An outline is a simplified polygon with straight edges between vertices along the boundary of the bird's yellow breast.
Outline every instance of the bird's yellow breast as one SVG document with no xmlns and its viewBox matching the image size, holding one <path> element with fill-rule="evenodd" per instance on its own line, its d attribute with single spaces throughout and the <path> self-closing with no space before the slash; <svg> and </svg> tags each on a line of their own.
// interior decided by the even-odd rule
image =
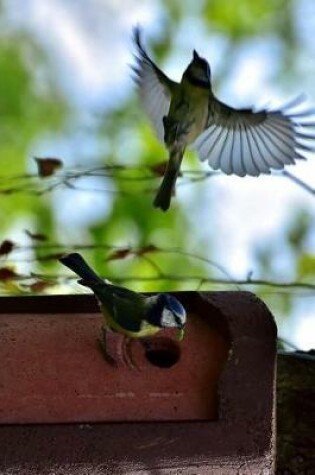
<svg viewBox="0 0 315 475">
<path fill-rule="evenodd" d="M 127 329 L 118 324 L 115 320 L 102 309 L 103 315 L 103 319 L 106 327 L 116 332 L 124 335 L 130 338 L 142 338 L 152 336 L 157 333 L 161 330 L 161 328 L 150 324 L 143 320 L 141 324 L 140 330 L 138 332 L 134 332 Z"/>
<path fill-rule="evenodd" d="M 182 124 L 187 124 L 186 132 L 182 138 L 182 141 L 187 145 L 193 142 L 203 131 L 206 125 L 208 117 L 209 91 L 192 85 L 183 79 L 179 86 L 179 89 L 171 101 L 169 115 L 172 119 L 177 121 Z"/>
</svg>

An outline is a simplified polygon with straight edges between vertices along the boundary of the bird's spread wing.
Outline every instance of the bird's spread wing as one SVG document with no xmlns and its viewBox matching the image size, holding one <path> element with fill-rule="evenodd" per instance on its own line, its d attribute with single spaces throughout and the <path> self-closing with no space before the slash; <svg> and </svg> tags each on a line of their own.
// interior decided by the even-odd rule
<svg viewBox="0 0 315 475">
<path fill-rule="evenodd" d="M 244 109 L 238 110 L 227 106 L 217 100 L 209 102 L 209 114 L 207 126 L 201 134 L 193 144 L 201 160 L 208 160 L 210 166 L 214 169 L 220 169 L 227 174 L 246 175 L 257 176 L 262 173 L 270 173 L 270 169 L 281 169 L 287 164 L 294 164 L 296 159 L 304 159 L 304 152 L 315 151 L 315 111 L 305 108 L 306 101 L 302 95 L 295 99 L 280 109 L 268 109 L 257 111 L 250 109 Z"/>
<path fill-rule="evenodd" d="M 157 136 L 162 142 L 164 138 L 163 117 L 168 114 L 171 98 L 171 93 L 177 84 L 168 78 L 154 63 L 150 58 L 142 45 L 140 35 L 140 29 L 135 27 L 134 34 L 134 41 L 137 48 L 136 65 L 132 67 L 136 75 L 135 80 L 138 85 L 142 104 L 152 123 Z"/>
</svg>

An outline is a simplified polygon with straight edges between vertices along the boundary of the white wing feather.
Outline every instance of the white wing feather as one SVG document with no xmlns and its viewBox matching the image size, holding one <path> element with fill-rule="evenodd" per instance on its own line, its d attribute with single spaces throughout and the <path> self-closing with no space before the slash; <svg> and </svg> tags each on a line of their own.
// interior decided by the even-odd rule
<svg viewBox="0 0 315 475">
<path fill-rule="evenodd" d="M 164 142 L 164 136 L 163 117 L 167 115 L 170 107 L 171 95 L 172 88 L 176 87 L 177 84 L 168 78 L 155 64 L 150 58 L 141 44 L 140 31 L 137 27 L 134 32 L 134 40 L 137 47 L 136 66 L 132 67 L 136 75 L 135 81 L 138 85 L 140 98 L 143 107 L 151 121 L 156 134 L 160 141 Z"/>
<path fill-rule="evenodd" d="M 193 144 L 193 148 L 197 150 L 200 160 L 208 160 L 209 165 L 214 169 L 221 169 L 224 173 L 229 174 L 257 176 L 263 173 L 270 173 L 271 169 L 281 169 L 287 164 L 294 164 L 296 159 L 305 159 L 304 154 L 315 150 L 315 111 L 305 107 L 306 102 L 304 96 L 300 96 L 278 110 L 266 109 L 261 111 L 245 110 L 236 110 L 216 101 L 213 107 L 209 106 L 209 113 L 208 126 L 201 134 Z M 295 111 L 296 107 L 300 109 Z"/>
</svg>

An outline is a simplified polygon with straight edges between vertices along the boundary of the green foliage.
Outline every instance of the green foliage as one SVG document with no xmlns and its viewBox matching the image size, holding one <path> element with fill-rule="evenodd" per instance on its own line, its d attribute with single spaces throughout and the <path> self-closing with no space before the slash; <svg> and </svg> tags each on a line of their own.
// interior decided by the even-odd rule
<svg viewBox="0 0 315 475">
<path fill-rule="evenodd" d="M 302 251 L 305 247 L 307 239 L 310 233 L 313 222 L 313 218 L 306 210 L 300 209 L 294 213 L 292 221 L 289 223 L 287 235 L 288 235 L 288 241 L 291 247 L 296 251 Z"/>
<path fill-rule="evenodd" d="M 300 256 L 298 263 L 298 274 L 300 278 L 304 280 L 305 276 L 307 278 L 313 278 L 314 280 L 315 274 L 315 255 L 306 253 Z"/>
<path fill-rule="evenodd" d="M 205 3 L 204 10 L 209 26 L 214 25 L 222 32 L 224 32 L 235 40 L 243 40 L 248 36 L 258 35 L 277 32 L 278 28 L 284 29 L 282 27 L 283 18 L 288 18 L 287 12 L 292 12 L 291 1 L 281 0 L 240 0 L 236 2 L 228 0 L 212 0 Z"/>
<path fill-rule="evenodd" d="M 50 216 L 50 224 L 52 224 L 52 218 L 51 207 L 47 198 L 39 199 L 31 194 L 19 193 L 16 189 L 16 182 L 13 177 L 26 174 L 29 167 L 29 151 L 33 142 L 46 133 L 52 133 L 62 128 L 67 116 L 67 106 L 59 91 L 48 80 L 45 95 L 36 84 L 36 69 L 43 61 L 42 53 L 32 38 L 23 34 L 18 34 L 13 37 L 6 37 L 2 39 L 0 47 L 0 68 L 2 72 L 0 76 L 0 131 L 1 135 L 0 148 L 2 182 L 7 182 L 6 191 L 1 197 L 0 220 L 0 229 L 2 234 L 7 233 L 20 220 L 27 222 L 36 229 L 44 229 L 53 236 L 54 225 L 47 226 Z M 30 64 L 30 56 L 37 57 L 37 63 Z"/>
<path fill-rule="evenodd" d="M 255 260 L 256 264 L 255 271 L 259 276 L 272 276 L 276 279 L 281 280 L 313 283 L 315 278 L 315 256 L 307 250 L 308 248 L 307 244 L 311 239 L 314 224 L 311 216 L 305 209 L 297 209 L 292 214 L 283 230 L 283 234 L 282 239 L 277 241 L 270 239 L 256 249 Z M 278 317 L 286 318 L 290 314 L 295 303 L 296 295 L 299 295 L 297 291 L 293 289 L 285 292 L 271 293 L 268 286 L 262 286 L 256 291 L 272 308 L 276 308 Z M 278 269 L 276 264 L 279 257 L 291 264 L 284 276 L 282 268 Z"/>
</svg>

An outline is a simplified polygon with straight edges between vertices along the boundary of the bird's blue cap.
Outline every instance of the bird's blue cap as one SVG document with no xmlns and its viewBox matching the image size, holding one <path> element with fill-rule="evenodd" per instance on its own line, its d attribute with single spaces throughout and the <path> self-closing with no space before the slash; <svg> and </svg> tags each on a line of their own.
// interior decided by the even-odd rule
<svg viewBox="0 0 315 475">
<path fill-rule="evenodd" d="M 164 305 L 171 309 L 174 313 L 181 315 L 186 315 L 186 312 L 182 304 L 176 298 L 169 294 L 161 294 L 161 298 L 164 299 Z"/>
</svg>

